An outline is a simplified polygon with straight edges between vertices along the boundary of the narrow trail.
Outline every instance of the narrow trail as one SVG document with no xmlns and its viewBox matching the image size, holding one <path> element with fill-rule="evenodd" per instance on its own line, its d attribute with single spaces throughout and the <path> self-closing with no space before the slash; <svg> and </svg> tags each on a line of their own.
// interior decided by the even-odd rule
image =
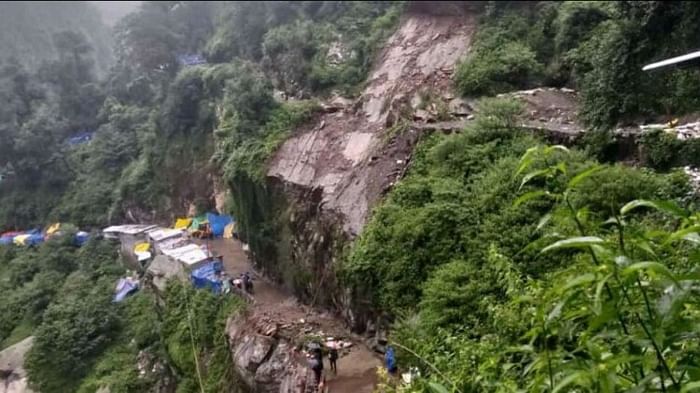
<svg viewBox="0 0 700 393">
<path fill-rule="evenodd" d="M 275 285 L 262 276 L 256 273 L 240 242 L 236 240 L 224 239 L 214 239 L 200 242 L 207 244 L 215 255 L 223 256 L 224 269 L 229 276 L 235 277 L 247 271 L 254 276 L 254 313 L 271 318 L 281 325 L 289 325 L 297 323 L 302 319 L 310 326 L 314 326 L 314 332 L 320 330 L 335 337 L 344 337 L 345 341 L 352 341 L 353 347 L 343 351 L 338 362 L 338 374 L 333 376 L 327 359 L 324 360 L 324 370 L 330 393 L 372 393 L 377 383 L 376 372 L 377 367 L 381 366 L 381 362 L 377 355 L 351 334 L 345 327 L 342 321 L 326 313 L 320 313 L 304 305 L 298 303 L 292 294 Z"/>
</svg>

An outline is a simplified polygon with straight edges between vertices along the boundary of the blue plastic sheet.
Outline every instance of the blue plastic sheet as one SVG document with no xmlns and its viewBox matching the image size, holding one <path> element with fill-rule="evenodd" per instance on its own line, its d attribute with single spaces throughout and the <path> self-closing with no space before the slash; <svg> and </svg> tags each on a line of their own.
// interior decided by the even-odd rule
<svg viewBox="0 0 700 393">
<path fill-rule="evenodd" d="M 74 240 L 74 244 L 80 247 L 84 245 L 89 239 L 89 234 L 86 232 L 80 231 L 75 235 Z"/>
<path fill-rule="evenodd" d="M 210 288 L 215 293 L 220 293 L 222 290 L 222 284 L 219 278 L 219 273 L 223 270 L 223 266 L 222 262 L 218 260 L 214 260 L 192 271 L 191 276 L 192 283 L 195 288 Z"/>
<path fill-rule="evenodd" d="M 138 290 L 138 281 L 126 278 L 121 278 L 118 282 L 115 292 L 114 302 L 119 302 L 123 301 L 128 295 Z"/>
<path fill-rule="evenodd" d="M 25 241 L 25 245 L 29 246 L 33 245 L 37 245 L 41 243 L 45 240 L 43 235 L 39 233 L 40 234 L 33 234 L 28 237 Z"/>
<path fill-rule="evenodd" d="M 222 237 L 224 234 L 225 227 L 229 224 L 233 222 L 233 218 L 228 215 L 219 215 L 212 213 L 207 213 L 207 220 L 209 223 L 213 236 L 218 237 Z"/>
</svg>

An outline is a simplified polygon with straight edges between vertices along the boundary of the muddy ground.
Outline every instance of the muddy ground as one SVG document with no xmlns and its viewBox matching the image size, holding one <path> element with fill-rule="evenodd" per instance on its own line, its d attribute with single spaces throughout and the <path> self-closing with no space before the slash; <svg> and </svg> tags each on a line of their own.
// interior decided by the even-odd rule
<svg viewBox="0 0 700 393">
<path fill-rule="evenodd" d="M 338 363 L 338 374 L 333 376 L 326 358 L 324 368 L 329 386 L 329 391 L 335 393 L 371 393 L 376 385 L 376 370 L 381 364 L 381 359 L 361 342 L 360 338 L 349 333 L 343 322 L 326 313 L 321 313 L 297 302 L 293 296 L 255 272 L 239 241 L 226 239 L 215 239 L 206 241 L 216 255 L 223 255 L 224 268 L 229 276 L 235 277 L 245 272 L 250 272 L 254 279 L 254 302 L 251 308 L 253 313 L 251 319 L 269 321 L 280 327 L 280 335 L 294 342 L 302 339 L 305 335 L 323 333 L 324 336 L 329 336 L 351 342 L 353 347 L 341 351 Z"/>
</svg>

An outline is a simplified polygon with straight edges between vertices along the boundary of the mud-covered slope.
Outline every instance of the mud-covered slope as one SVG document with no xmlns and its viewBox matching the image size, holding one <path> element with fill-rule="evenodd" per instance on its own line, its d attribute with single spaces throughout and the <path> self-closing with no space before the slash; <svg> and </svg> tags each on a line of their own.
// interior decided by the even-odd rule
<svg viewBox="0 0 700 393">
<path fill-rule="evenodd" d="M 337 111 L 326 114 L 284 143 L 274 157 L 268 171 L 268 176 L 307 189 L 322 190 L 321 210 L 340 215 L 344 232 L 354 236 L 360 232 L 372 207 L 391 184 L 394 175 L 402 170 L 413 143 L 400 143 L 387 150 L 387 135 L 396 121 L 417 98 L 419 91 L 433 91 L 442 92 L 451 90 L 451 77 L 458 59 L 467 53 L 475 25 L 475 17 L 468 12 L 456 15 L 432 15 L 424 13 L 409 13 L 385 46 L 376 62 L 362 95 L 355 103 Z"/>
</svg>

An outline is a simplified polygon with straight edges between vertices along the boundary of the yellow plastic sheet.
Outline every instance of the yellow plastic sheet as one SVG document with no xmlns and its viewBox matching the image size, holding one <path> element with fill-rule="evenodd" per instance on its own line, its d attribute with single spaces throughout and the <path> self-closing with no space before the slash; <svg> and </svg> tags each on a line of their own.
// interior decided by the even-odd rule
<svg viewBox="0 0 700 393">
<path fill-rule="evenodd" d="M 51 225 L 50 225 L 46 232 L 47 235 L 50 236 L 57 232 L 60 228 L 61 224 L 59 223 L 55 223 Z"/>
<path fill-rule="evenodd" d="M 26 239 L 30 237 L 31 235 L 26 234 L 24 235 L 20 235 L 16 236 L 13 240 L 14 244 L 17 245 L 21 246 L 25 245 L 25 243 Z"/>
<path fill-rule="evenodd" d="M 193 219 L 189 218 L 178 218 L 174 226 L 175 229 L 185 229 L 189 227 Z"/>
<path fill-rule="evenodd" d="M 233 238 L 233 234 L 235 233 L 235 223 L 230 223 L 225 227 L 223 237 L 227 239 L 229 239 Z"/>
<path fill-rule="evenodd" d="M 134 252 L 138 253 L 139 252 L 145 252 L 149 251 L 150 247 L 150 244 L 145 242 L 143 243 L 136 244 L 136 245 L 134 248 Z"/>
</svg>

